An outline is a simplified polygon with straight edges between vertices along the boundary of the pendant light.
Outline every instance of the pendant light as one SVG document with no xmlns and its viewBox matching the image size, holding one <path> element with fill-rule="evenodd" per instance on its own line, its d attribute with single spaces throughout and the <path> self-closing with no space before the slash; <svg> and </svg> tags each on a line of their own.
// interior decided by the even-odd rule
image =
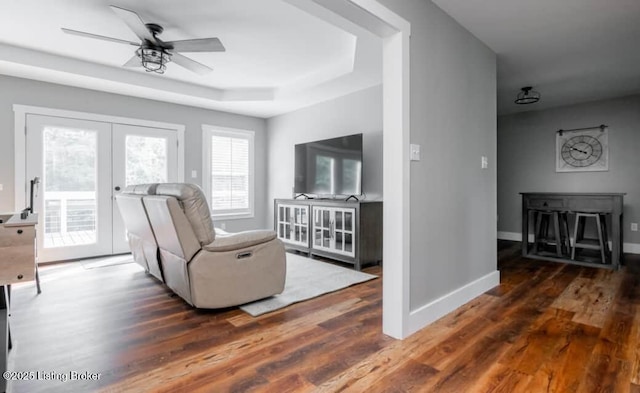
<svg viewBox="0 0 640 393">
<path fill-rule="evenodd" d="M 531 104 L 535 103 L 539 101 L 541 96 L 539 92 L 533 91 L 531 86 L 521 87 L 521 92 L 517 95 L 517 99 L 514 102 L 517 104 L 522 105 Z"/>
</svg>

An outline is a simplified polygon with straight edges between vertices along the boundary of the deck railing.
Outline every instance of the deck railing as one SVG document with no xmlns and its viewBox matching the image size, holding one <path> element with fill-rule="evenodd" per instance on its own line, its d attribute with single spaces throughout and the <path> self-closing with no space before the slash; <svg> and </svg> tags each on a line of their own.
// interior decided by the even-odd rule
<svg viewBox="0 0 640 393">
<path fill-rule="evenodd" d="M 65 234 L 70 232 L 95 231 L 96 227 L 96 201 L 95 192 L 44 192 L 45 233 L 48 234 L 56 233 Z"/>
</svg>

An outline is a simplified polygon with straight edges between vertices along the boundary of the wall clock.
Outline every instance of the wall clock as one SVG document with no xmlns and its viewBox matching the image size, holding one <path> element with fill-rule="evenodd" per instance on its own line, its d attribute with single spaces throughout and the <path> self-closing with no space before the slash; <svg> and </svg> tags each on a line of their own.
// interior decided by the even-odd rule
<svg viewBox="0 0 640 393">
<path fill-rule="evenodd" d="M 571 130 L 559 130 L 556 134 L 556 172 L 602 171 L 608 171 L 608 165 L 609 152 L 608 141 L 608 127 L 603 125 L 599 127 Z"/>
</svg>

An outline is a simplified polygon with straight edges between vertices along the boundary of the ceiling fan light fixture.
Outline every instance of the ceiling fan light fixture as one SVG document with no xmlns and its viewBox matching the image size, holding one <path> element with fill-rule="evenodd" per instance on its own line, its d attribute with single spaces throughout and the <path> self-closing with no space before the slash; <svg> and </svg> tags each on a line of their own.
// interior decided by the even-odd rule
<svg viewBox="0 0 640 393">
<path fill-rule="evenodd" d="M 171 61 L 171 54 L 163 50 L 159 49 L 151 48 L 141 47 L 136 51 L 136 55 L 140 58 L 142 66 L 144 67 L 147 72 L 154 72 L 159 74 L 163 74 L 166 69 L 166 64 Z"/>
<path fill-rule="evenodd" d="M 225 52 L 226 50 L 220 39 L 216 37 L 187 39 L 175 41 L 163 41 L 158 37 L 164 30 L 161 25 L 154 23 L 145 23 L 136 12 L 116 6 L 109 6 L 137 37 L 141 41 L 135 42 L 71 29 L 61 28 L 64 33 L 95 39 L 133 46 L 137 48 L 134 55 L 122 66 L 127 67 L 134 67 L 143 66 L 146 71 L 161 74 L 165 72 L 167 63 L 172 62 L 192 72 L 203 75 L 213 70 L 209 67 L 181 54 L 180 52 Z"/>
<path fill-rule="evenodd" d="M 521 92 L 517 96 L 516 100 L 514 101 L 516 104 L 523 105 L 537 103 L 540 99 L 541 96 L 539 92 L 533 91 L 531 86 L 521 87 Z"/>
</svg>

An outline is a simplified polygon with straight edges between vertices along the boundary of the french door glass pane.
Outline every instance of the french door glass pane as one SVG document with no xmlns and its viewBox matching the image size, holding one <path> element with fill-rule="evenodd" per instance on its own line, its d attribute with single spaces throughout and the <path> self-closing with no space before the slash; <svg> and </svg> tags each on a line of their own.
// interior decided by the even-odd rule
<svg viewBox="0 0 640 393">
<path fill-rule="evenodd" d="M 167 139 L 163 138 L 133 135 L 127 135 L 125 143 L 126 147 L 126 185 L 153 183 L 164 183 L 168 181 L 168 172 L 167 167 L 168 163 L 167 144 Z"/>
<path fill-rule="evenodd" d="M 97 208 L 96 195 L 97 173 L 97 131 L 54 127 L 45 127 L 43 131 L 44 175 L 42 181 L 44 201 L 44 223 L 45 233 L 44 248 L 90 244 L 96 243 Z"/>
</svg>

